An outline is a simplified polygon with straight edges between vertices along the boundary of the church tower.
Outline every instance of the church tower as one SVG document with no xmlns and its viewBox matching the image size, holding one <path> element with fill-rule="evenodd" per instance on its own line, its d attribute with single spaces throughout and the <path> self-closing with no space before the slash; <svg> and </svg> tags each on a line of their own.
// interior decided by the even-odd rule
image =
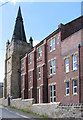
<svg viewBox="0 0 83 120">
<path fill-rule="evenodd" d="M 32 44 L 32 42 L 28 43 L 27 44 L 24 28 L 23 23 L 23 19 L 21 13 L 21 11 L 20 6 L 19 8 L 16 20 L 13 34 L 11 42 L 8 41 L 10 40 L 7 41 L 6 46 L 6 52 L 5 67 L 5 71 L 4 86 L 4 91 L 3 95 L 5 99 L 6 98 L 9 96 L 13 98 L 17 98 L 21 97 L 21 82 L 20 69 L 21 65 L 20 62 L 20 58 L 22 55 L 33 47 Z"/>
</svg>

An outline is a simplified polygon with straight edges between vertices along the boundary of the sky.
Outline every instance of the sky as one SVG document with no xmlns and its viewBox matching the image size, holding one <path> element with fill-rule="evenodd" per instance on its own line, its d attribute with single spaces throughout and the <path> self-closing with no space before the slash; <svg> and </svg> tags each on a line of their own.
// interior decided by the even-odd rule
<svg viewBox="0 0 83 120">
<path fill-rule="evenodd" d="M 32 1 L 28 0 L 29 2 L 25 1 L 27 2 L 19 2 L 15 0 L 12 0 L 12 2 L 9 1 L 9 2 L 3 5 L 1 5 L 5 2 L 8 2 L 5 0 L 0 0 L 0 82 L 3 82 L 5 70 L 5 62 L 6 48 L 6 44 L 7 40 L 11 41 L 11 40 L 13 33 L 15 22 L 16 19 L 19 6 L 20 5 L 23 18 L 24 23 L 24 27 L 27 40 L 27 43 L 31 35 L 32 36 L 34 43 L 34 45 L 38 43 L 38 42 L 42 40 L 58 28 L 58 25 L 61 23 L 65 24 L 75 19 L 81 15 L 81 2 L 77 0 L 78 1 L 68 2 L 49 2 L 51 1 L 43 2 L 37 2 L 37 0 L 30 0 Z M 42 1 L 44 0 L 40 0 Z"/>
</svg>

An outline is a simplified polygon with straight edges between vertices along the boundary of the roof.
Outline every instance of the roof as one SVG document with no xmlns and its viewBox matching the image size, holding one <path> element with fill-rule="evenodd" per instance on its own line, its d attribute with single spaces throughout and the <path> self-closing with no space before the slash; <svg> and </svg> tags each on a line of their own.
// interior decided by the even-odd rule
<svg viewBox="0 0 83 120">
<path fill-rule="evenodd" d="M 20 40 L 26 42 L 26 38 L 24 29 L 23 20 L 21 12 L 20 5 L 18 11 L 18 12 L 15 25 L 13 34 L 12 39 Z"/>
</svg>

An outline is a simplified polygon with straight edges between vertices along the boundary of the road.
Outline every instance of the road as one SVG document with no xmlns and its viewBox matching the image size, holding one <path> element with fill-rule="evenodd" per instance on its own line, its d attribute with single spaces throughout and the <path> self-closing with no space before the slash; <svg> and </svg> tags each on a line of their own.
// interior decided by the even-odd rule
<svg viewBox="0 0 83 120">
<path fill-rule="evenodd" d="M 3 118 L 29 118 L 29 117 L 22 115 L 14 111 L 12 111 L 9 109 L 2 106 L 0 106 L 0 119 Z"/>
<path fill-rule="evenodd" d="M 7 120 L 11 120 L 11 119 L 14 120 L 12 119 L 18 120 L 24 120 L 26 118 L 29 120 L 33 120 L 33 118 L 38 118 L 36 117 L 38 116 L 29 115 L 31 114 L 26 113 L 13 109 L 12 109 L 8 107 L 6 107 L 0 106 L 0 120 L 5 120 L 6 117 Z M 17 118 L 18 119 L 16 119 L 16 118 Z M 19 118 L 20 118 L 21 119 L 19 119 Z M 36 119 L 34 119 L 34 120 L 35 120 Z M 8 118 L 9 118 L 9 119 L 8 119 Z"/>
</svg>

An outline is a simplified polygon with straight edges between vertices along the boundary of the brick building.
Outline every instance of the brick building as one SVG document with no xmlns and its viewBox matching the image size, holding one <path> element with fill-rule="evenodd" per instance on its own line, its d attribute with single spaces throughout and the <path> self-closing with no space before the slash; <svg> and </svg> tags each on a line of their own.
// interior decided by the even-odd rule
<svg viewBox="0 0 83 120">
<path fill-rule="evenodd" d="M 82 103 L 83 101 L 83 55 L 82 56 L 83 48 L 83 16 L 80 17 L 64 25 L 62 24 L 58 25 L 58 29 L 52 33 L 43 40 L 38 44 L 27 52 L 21 57 L 21 97 L 24 99 L 29 98 L 27 99 L 34 98 L 36 102 L 37 103 L 45 103 L 60 102 L 64 104 L 65 103 Z"/>
</svg>

